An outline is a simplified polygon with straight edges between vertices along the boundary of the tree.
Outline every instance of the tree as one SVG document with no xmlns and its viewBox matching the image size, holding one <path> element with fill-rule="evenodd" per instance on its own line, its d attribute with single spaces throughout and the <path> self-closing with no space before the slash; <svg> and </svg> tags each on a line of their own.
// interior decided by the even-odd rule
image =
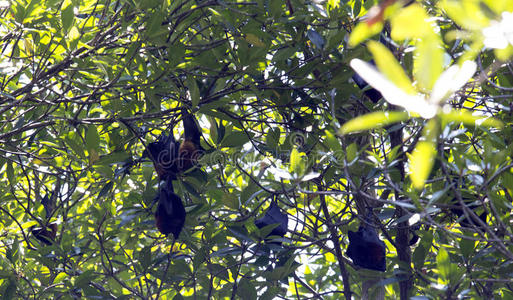
<svg viewBox="0 0 513 300">
<path fill-rule="evenodd" d="M 217 0 L 143 1 L 17 1 L 1 2 L 0 109 L 0 189 L 2 193 L 0 211 L 0 294 L 7 298 L 44 297 L 171 298 L 305 298 L 328 299 L 374 297 L 476 298 L 513 296 L 510 277 L 513 258 L 511 216 L 513 181 L 511 155 L 512 42 L 509 24 L 513 7 L 509 1 L 431 1 L 407 5 L 386 1 L 368 21 L 360 20 L 375 3 L 371 1 L 315 2 L 266 0 L 229 2 Z M 202 128 L 202 146 L 205 150 L 197 168 L 180 175 L 172 186 L 185 205 L 187 219 L 178 239 L 161 235 L 155 227 L 153 200 L 159 189 L 159 179 L 150 160 L 141 156 L 146 146 L 164 134 L 182 135 L 182 111 L 193 112 Z M 375 229 L 386 246 L 386 272 L 359 268 L 347 255 L 349 230 L 355 232 L 363 223 Z M 288 217 L 288 231 L 284 238 L 268 239 L 277 225 L 255 226 L 274 202 Z M 351 66 L 386 98 L 372 102 L 350 78 L 355 74 Z M 406 98 L 427 108 L 430 114 L 404 102 Z M 460 72 L 475 61 L 475 75 Z M 373 58 L 377 68 L 363 63 Z M 447 78 L 467 81 L 449 84 Z"/>
</svg>

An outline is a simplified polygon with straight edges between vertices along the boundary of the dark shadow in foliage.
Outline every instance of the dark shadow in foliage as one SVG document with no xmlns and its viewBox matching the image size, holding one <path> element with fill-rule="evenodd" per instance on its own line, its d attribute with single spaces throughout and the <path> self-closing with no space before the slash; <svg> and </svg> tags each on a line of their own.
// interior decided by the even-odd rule
<svg viewBox="0 0 513 300">
<path fill-rule="evenodd" d="M 419 229 L 420 231 L 421 224 L 420 222 L 416 224 L 411 226 L 410 229 L 411 234 L 412 236 L 410 240 L 409 241 L 409 246 L 413 246 L 414 245 L 418 242 L 420 238 L 417 232 Z M 426 227 L 430 228 L 427 226 L 426 226 Z"/>
<path fill-rule="evenodd" d="M 450 210 L 453 214 L 457 216 L 457 220 L 461 227 L 470 228 L 476 227 L 483 229 L 479 222 L 475 219 L 469 214 L 469 219 L 465 214 L 464 209 L 461 205 L 455 196 L 452 201 L 453 206 Z M 485 224 L 487 219 L 487 213 L 482 209 L 482 205 L 477 197 L 473 199 L 466 197 L 462 197 L 462 201 L 465 206 L 475 214 L 475 216 Z"/>
<path fill-rule="evenodd" d="M 373 103 L 377 103 L 382 97 L 382 94 L 377 90 L 371 87 L 366 89 L 369 85 L 361 76 L 356 73 L 352 76 L 353 80 L 361 90 L 365 90 L 363 92 Z M 389 30 L 384 29 L 379 36 L 379 42 L 387 48 L 393 52 L 395 52 L 398 50 L 398 46 L 390 38 Z M 369 63 L 376 67 L 375 61 L 370 59 Z M 413 1 L 408 2 L 405 6 L 410 5 Z"/>
<path fill-rule="evenodd" d="M 31 227 L 30 231 L 34 237 L 43 243 L 47 245 L 52 245 L 55 241 L 57 230 L 57 224 L 55 223 L 51 223 L 44 227 L 40 227 L 38 228 L 34 226 Z"/>
<path fill-rule="evenodd" d="M 156 225 L 159 231 L 166 236 L 172 233 L 175 239 L 178 239 L 185 222 L 186 214 L 184 206 L 180 197 L 174 193 L 171 177 L 168 177 L 165 181 L 163 185 L 159 187 L 159 191 L 156 197 L 157 207 L 155 214 Z"/>
<path fill-rule="evenodd" d="M 452 174 L 448 174 L 452 177 L 448 182 L 452 181 L 452 185 L 448 184 L 447 183 L 446 188 L 451 190 L 452 197 L 448 203 L 450 206 L 450 213 L 463 228 L 471 228 L 484 230 L 479 221 L 479 220 L 486 224 L 487 217 L 487 213 L 482 203 L 478 194 L 467 188 L 473 184 L 464 177 L 459 177 L 458 175 Z M 470 211 L 465 212 L 465 208 L 461 205 L 465 205 Z M 460 203 L 458 197 L 462 198 Z M 440 163 L 437 159 L 436 163 Z M 447 156 L 448 154 L 443 153 Z"/>
<path fill-rule="evenodd" d="M 455 221 L 463 228 L 480 228 L 484 230 L 477 219 L 481 220 L 485 225 L 488 216 L 480 195 L 469 188 L 469 187 L 474 185 L 467 176 L 459 175 L 454 170 L 448 170 L 444 174 L 446 179 L 442 191 L 442 185 L 439 188 L 441 192 L 445 191 L 444 195 L 448 195 L 446 200 L 442 203 L 448 207 L 448 209 L 444 209 L 444 214 L 440 215 L 450 218 L 451 222 Z M 451 149 L 444 149 L 440 156 L 435 160 L 434 165 L 428 178 L 430 180 L 435 179 L 440 176 L 439 172 L 442 168 L 442 164 L 449 164 L 451 153 Z M 462 204 L 475 214 L 475 216 L 472 216 L 469 211 L 466 215 Z M 458 199 L 457 193 L 461 196 L 462 203 Z"/>
<path fill-rule="evenodd" d="M 149 157 L 153 163 L 156 171 L 161 179 L 171 178 L 176 179 L 176 175 L 189 169 L 195 165 L 198 159 L 204 152 L 200 144 L 200 139 L 201 133 L 194 116 L 184 110 L 183 115 L 183 122 L 184 132 L 183 141 L 180 143 L 176 141 L 173 135 L 172 127 L 169 135 L 162 134 L 156 142 L 149 143 L 143 153 L 142 157 Z"/>
<path fill-rule="evenodd" d="M 286 213 L 285 215 L 274 201 L 273 201 L 265 214 L 262 218 L 255 220 L 255 225 L 260 229 L 270 225 L 275 226 L 269 234 L 267 235 L 266 240 L 267 241 L 271 240 L 273 236 L 277 236 L 283 238 L 287 231 L 288 225 L 288 217 Z M 281 242 L 272 242 L 280 245 L 281 245 Z"/>
<path fill-rule="evenodd" d="M 348 232 L 349 244 L 347 251 L 347 255 L 352 259 L 354 264 L 360 267 L 383 272 L 386 270 L 386 247 L 384 242 L 380 240 L 376 231 L 367 221 L 363 221 L 357 232 L 350 231 Z"/>
<path fill-rule="evenodd" d="M 356 73 L 352 76 L 353 80 L 361 90 L 364 90 L 363 93 L 374 103 L 376 103 L 382 98 L 382 94 L 377 90 L 373 88 L 370 88 L 365 90 L 364 89 L 368 87 L 369 85 L 361 76 Z M 370 63 L 375 66 L 375 64 L 374 60 L 371 60 Z"/>
<path fill-rule="evenodd" d="M 48 194 L 49 196 L 48 192 L 41 200 L 41 203 L 43 206 L 45 210 L 47 220 L 48 219 L 50 219 L 55 209 L 55 202 L 56 196 L 54 193 L 56 192 L 50 194 L 52 195 L 49 198 Z"/>
<path fill-rule="evenodd" d="M 265 256 L 261 256 L 257 265 L 262 266 L 266 266 L 263 276 L 269 281 L 278 281 L 284 284 L 288 284 L 289 279 L 287 278 L 294 276 L 295 271 L 301 264 L 295 261 L 296 256 L 293 249 L 289 249 L 278 253 L 274 255 L 269 254 Z"/>
<path fill-rule="evenodd" d="M 55 203 L 59 187 L 58 183 L 55 191 L 51 193 L 48 192 L 41 200 L 41 204 L 43 205 L 45 212 L 45 221 L 41 222 L 42 227 L 31 226 L 30 231 L 34 237 L 46 245 L 50 245 L 54 243 L 56 238 L 57 230 L 57 224 L 53 222 L 49 223 L 51 217 L 55 211 Z"/>
</svg>

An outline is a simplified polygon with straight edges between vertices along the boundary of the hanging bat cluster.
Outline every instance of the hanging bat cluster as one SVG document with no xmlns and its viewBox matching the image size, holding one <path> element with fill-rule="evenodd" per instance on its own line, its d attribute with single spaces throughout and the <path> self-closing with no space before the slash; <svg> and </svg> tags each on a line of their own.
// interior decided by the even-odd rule
<svg viewBox="0 0 513 300">
<path fill-rule="evenodd" d="M 157 207 L 155 214 L 156 225 L 159 231 L 166 236 L 172 233 L 175 239 L 177 239 L 185 223 L 186 212 L 181 199 L 174 191 L 172 181 L 177 179 L 177 175 L 186 171 L 193 167 L 196 163 L 203 150 L 200 145 L 200 138 L 201 134 L 197 125 L 194 117 L 188 113 L 184 113 L 183 117 L 184 137 L 182 143 L 175 141 L 172 130 L 169 135 L 163 135 L 155 142 L 148 144 L 143 154 L 143 157 L 149 157 L 152 161 L 156 171 L 161 181 L 155 200 Z"/>
<path fill-rule="evenodd" d="M 383 272 L 386 270 L 385 246 L 384 242 L 380 240 L 376 231 L 371 225 L 366 222 L 362 222 L 357 232 L 350 231 L 348 232 L 349 244 L 347 251 L 347 255 L 352 259 L 354 264 L 360 267 Z"/>
<path fill-rule="evenodd" d="M 266 226 L 274 224 L 278 224 L 266 237 L 278 236 L 283 238 L 287 231 L 288 225 L 288 218 L 286 213 L 285 215 L 274 201 L 273 201 L 265 214 L 262 218 L 255 220 L 255 225 L 260 229 Z M 277 243 L 281 245 L 281 242 Z"/>
<path fill-rule="evenodd" d="M 163 179 L 170 177 L 176 179 L 176 175 L 188 170 L 196 164 L 197 160 L 204 152 L 200 144 L 200 138 L 201 134 L 195 119 L 193 116 L 186 112 L 183 116 L 184 137 L 182 143 L 175 141 L 172 129 L 169 135 L 162 134 L 157 141 L 149 144 L 143 153 L 143 157 L 149 157 L 152 161 L 156 171 L 160 178 Z"/>
</svg>

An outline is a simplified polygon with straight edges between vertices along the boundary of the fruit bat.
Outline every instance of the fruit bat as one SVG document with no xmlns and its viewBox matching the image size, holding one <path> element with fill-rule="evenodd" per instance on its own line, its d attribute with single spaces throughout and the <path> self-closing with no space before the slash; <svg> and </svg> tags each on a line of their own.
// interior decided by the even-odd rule
<svg viewBox="0 0 513 300">
<path fill-rule="evenodd" d="M 200 139 L 201 133 L 194 117 L 190 114 L 186 112 L 183 116 L 184 137 L 182 142 L 179 147 L 178 153 L 180 160 L 179 167 L 180 171 L 185 171 L 189 169 L 196 164 L 197 160 L 202 154 L 203 150 L 200 144 Z"/>
<path fill-rule="evenodd" d="M 146 149 L 143 153 L 143 157 L 148 157 L 152 160 L 155 169 L 160 178 L 166 178 L 170 176 L 175 178 L 179 170 L 178 165 L 178 149 L 180 145 L 179 143 L 175 141 L 172 131 L 169 136 L 167 135 L 161 135 L 157 141 L 149 144 Z"/>
<path fill-rule="evenodd" d="M 354 264 L 360 267 L 384 272 L 386 269 L 386 260 L 385 256 L 386 252 L 385 247 L 386 249 L 385 243 L 379 239 L 378 235 L 375 229 L 368 224 L 363 222 L 360 226 L 357 232 L 350 231 L 348 232 L 349 244 L 347 251 L 347 255 L 352 259 Z"/>
<path fill-rule="evenodd" d="M 196 164 L 197 160 L 203 152 L 200 143 L 200 139 L 201 133 L 196 123 L 195 118 L 190 114 L 184 111 L 183 116 L 184 137 L 181 143 L 176 141 L 171 130 L 169 135 L 163 135 L 155 142 L 149 144 L 143 153 L 143 157 L 149 157 L 152 161 L 156 171 L 161 179 L 165 179 L 169 177 L 176 180 L 176 174 L 186 171 Z"/>
<path fill-rule="evenodd" d="M 168 177 L 159 189 L 156 199 L 157 203 L 157 208 L 155 214 L 156 225 L 159 231 L 166 236 L 172 233 L 175 239 L 178 239 L 185 222 L 186 214 L 184 206 L 180 197 L 174 193 L 172 182 L 172 178 Z"/>
<path fill-rule="evenodd" d="M 260 229 L 266 226 L 273 224 L 278 224 L 278 226 L 274 228 L 268 236 L 279 236 L 283 238 L 287 231 L 288 225 L 288 219 L 287 214 L 282 213 L 282 212 L 276 203 L 272 202 L 269 208 L 263 217 L 259 219 L 255 220 L 255 225 Z"/>
</svg>

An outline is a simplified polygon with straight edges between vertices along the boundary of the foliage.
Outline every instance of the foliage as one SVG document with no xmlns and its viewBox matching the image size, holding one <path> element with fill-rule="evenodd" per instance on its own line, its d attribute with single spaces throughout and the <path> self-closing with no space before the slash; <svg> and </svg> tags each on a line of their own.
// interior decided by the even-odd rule
<svg viewBox="0 0 513 300">
<path fill-rule="evenodd" d="M 371 1 L 319 1 L 277 0 L 235 1 L 207 0 L 139 1 L 14 0 L 0 2 L 0 143 L 0 294 L 7 298 L 73 298 L 78 297 L 180 299 L 360 298 L 382 292 L 388 298 L 511 298 L 513 197 L 512 66 L 513 44 L 500 40 L 501 49 L 484 48 L 489 32 L 513 6 L 511 0 L 420 1 L 404 8 L 400 2 L 386 6 L 371 21 L 359 21 L 375 3 Z M 186 226 L 176 241 L 157 232 L 153 217 L 158 181 L 151 162 L 141 158 L 145 146 L 170 129 L 179 137 L 182 107 L 194 112 L 203 130 L 201 167 L 179 177 L 174 190 L 184 201 L 187 213 Z M 352 81 L 351 59 L 369 60 L 376 60 L 376 72 L 386 87 L 427 102 L 440 84 L 447 86 L 432 104 L 436 113 L 426 118 L 388 98 L 373 104 Z M 373 207 L 376 224 L 387 247 L 387 264 L 385 273 L 357 268 L 346 254 L 349 230 L 356 231 L 368 207 Z M 274 199 L 289 218 L 289 229 L 281 244 L 264 242 L 273 225 L 259 229 L 253 224 L 268 208 Z M 477 72 L 460 86 L 439 80 L 451 66 L 463 66 L 465 61 L 476 61 Z M 55 242 L 48 245 L 35 238 L 34 228 L 49 228 L 57 223 Z M 387 48 L 376 42 L 380 32 L 389 37 Z M 408 245 L 416 234 L 420 241 Z"/>
</svg>

